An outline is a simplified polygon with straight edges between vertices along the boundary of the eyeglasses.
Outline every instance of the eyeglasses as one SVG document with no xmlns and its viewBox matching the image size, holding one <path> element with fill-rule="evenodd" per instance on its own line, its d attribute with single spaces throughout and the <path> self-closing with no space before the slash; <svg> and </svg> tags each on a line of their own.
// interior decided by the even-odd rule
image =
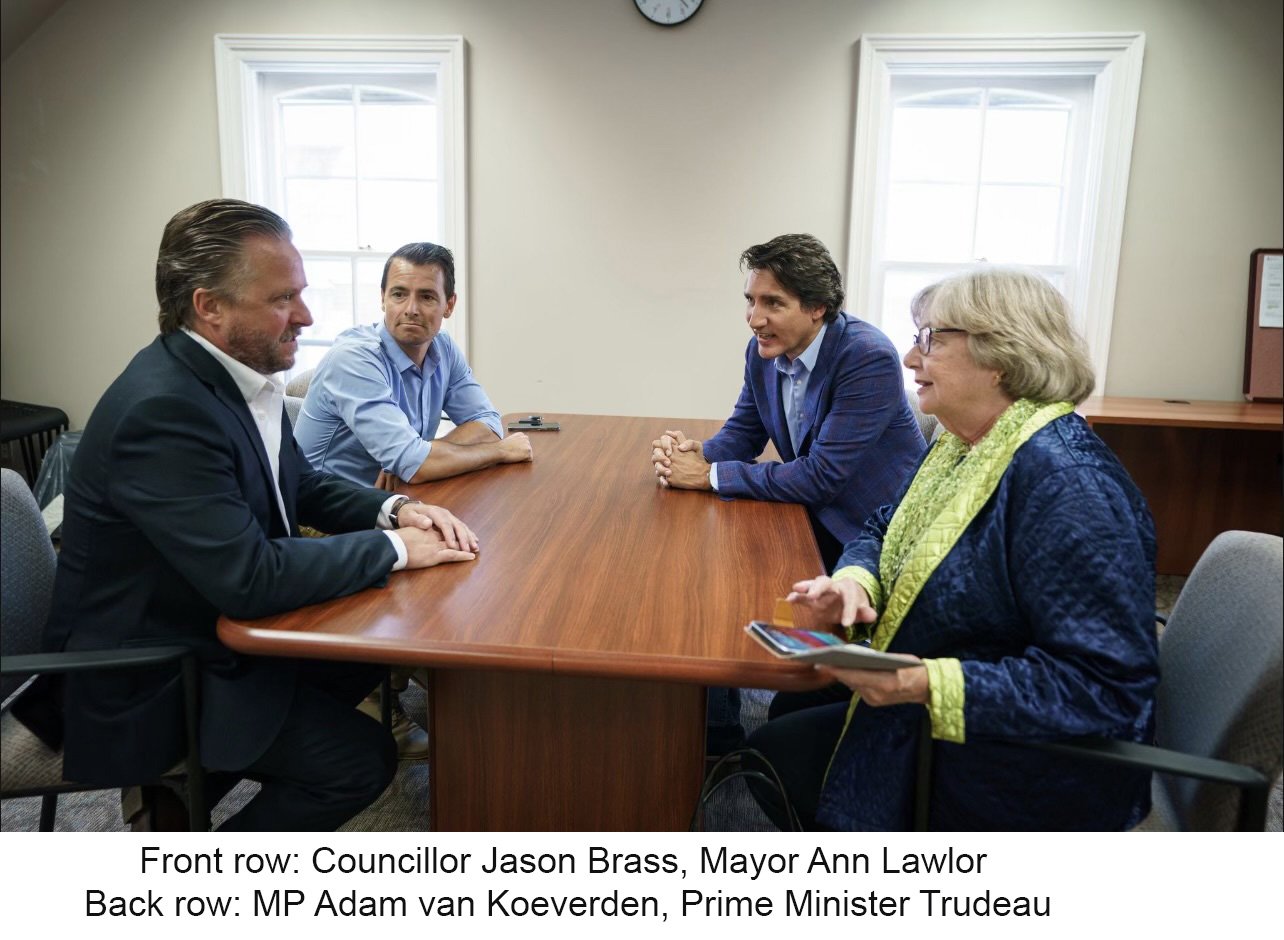
<svg viewBox="0 0 1284 940">
<path fill-rule="evenodd" d="M 939 333 L 967 333 L 967 331 L 959 328 L 945 328 L 923 327 L 914 335 L 913 340 L 914 344 L 923 356 L 930 353 L 932 345 L 932 335 Z"/>
</svg>

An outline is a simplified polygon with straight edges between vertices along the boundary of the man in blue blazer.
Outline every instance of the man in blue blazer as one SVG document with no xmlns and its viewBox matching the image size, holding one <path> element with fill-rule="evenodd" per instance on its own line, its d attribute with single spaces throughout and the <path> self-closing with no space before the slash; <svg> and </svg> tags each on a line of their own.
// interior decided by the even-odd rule
<svg viewBox="0 0 1284 940">
<path fill-rule="evenodd" d="M 824 245 L 812 236 L 793 233 L 748 248 L 739 259 L 747 274 L 744 293 L 747 323 L 754 335 L 747 346 L 744 383 L 735 408 L 721 430 L 707 441 L 690 440 L 681 430 L 669 430 L 653 443 L 652 457 L 659 484 L 673 488 L 716 491 L 725 496 L 805 504 L 826 571 L 831 571 L 847 542 L 859 533 L 866 517 L 893 499 L 920 459 L 925 443 L 906 398 L 898 352 L 882 331 L 840 310 L 844 297 L 840 273 Z M 722 754 L 743 742 L 739 689 L 711 688 L 708 699 L 708 754 Z M 772 708 L 790 709 L 851 694 L 837 685 L 819 692 L 777 696 Z M 770 439 L 782 460 L 755 462 Z"/>
<path fill-rule="evenodd" d="M 100 649 L 161 642 L 189 644 L 201 655 L 200 738 L 202 764 L 212 770 L 213 799 L 243 775 L 261 781 L 261 790 L 224 829 L 332 830 L 378 797 L 396 769 L 395 748 L 386 730 L 353 707 L 378 683 L 378 668 L 240 655 L 220 643 L 215 630 L 220 613 L 244 619 L 267 616 L 383 584 L 392 571 L 474 558 L 475 535 L 449 512 L 313 471 L 295 443 L 284 411 L 280 371 L 293 365 L 299 331 L 312 321 L 300 294 L 307 282 L 286 222 L 267 209 L 234 200 L 210 200 L 176 214 L 165 229 L 155 270 L 161 333 L 108 389 L 87 422 L 67 483 L 62 545 L 46 642 L 51 649 Z M 63 768 L 69 780 L 105 784 L 134 782 L 166 771 L 183 753 L 178 677 L 166 672 L 66 679 Z M 338 535 L 324 539 L 299 538 L 300 522 Z"/>
<path fill-rule="evenodd" d="M 798 503 L 806 505 L 827 571 L 870 514 L 893 499 L 918 462 L 925 444 L 905 395 L 899 354 L 889 339 L 875 327 L 840 310 L 844 297 L 839 271 L 825 247 L 811 235 L 784 235 L 744 251 L 746 321 L 754 335 L 747 347 L 743 388 L 733 411 L 721 430 L 707 441 L 690 440 L 679 430 L 666 431 L 653 445 L 652 458 L 660 485 L 693 490 L 715 490 L 724 496 Z M 756 462 L 770 439 L 782 460 Z"/>
</svg>

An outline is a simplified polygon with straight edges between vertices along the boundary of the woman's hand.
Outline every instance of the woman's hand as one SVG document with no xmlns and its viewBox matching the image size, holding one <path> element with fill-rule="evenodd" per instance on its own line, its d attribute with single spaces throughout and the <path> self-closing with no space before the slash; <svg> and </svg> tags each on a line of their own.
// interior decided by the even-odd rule
<svg viewBox="0 0 1284 940">
<path fill-rule="evenodd" d="M 858 582 L 848 579 L 833 580 L 825 575 L 814 579 L 797 582 L 787 597 L 787 601 L 810 609 L 820 619 L 829 623 L 839 623 L 846 628 L 856 623 L 874 623 L 879 615 L 870 602 L 867 592 Z"/>
<path fill-rule="evenodd" d="M 891 670 L 845 669 L 822 666 L 816 666 L 818 672 L 842 683 L 859 695 L 862 701 L 872 706 L 881 706 L 910 703 L 927 704 L 929 700 L 930 686 L 928 672 L 925 666 L 920 665 Z"/>
</svg>

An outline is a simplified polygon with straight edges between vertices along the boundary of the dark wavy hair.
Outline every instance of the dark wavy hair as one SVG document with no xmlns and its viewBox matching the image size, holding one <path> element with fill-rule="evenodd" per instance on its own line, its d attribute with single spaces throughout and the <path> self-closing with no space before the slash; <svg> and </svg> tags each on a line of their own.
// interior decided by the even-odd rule
<svg viewBox="0 0 1284 940">
<path fill-rule="evenodd" d="M 819 240 L 808 234 L 788 234 L 779 236 L 766 243 L 750 247 L 741 254 L 740 263 L 743 270 L 769 271 L 784 288 L 798 297 L 804 308 L 824 307 L 824 321 L 832 323 L 841 309 L 845 296 L 839 271 L 829 252 Z"/>
</svg>

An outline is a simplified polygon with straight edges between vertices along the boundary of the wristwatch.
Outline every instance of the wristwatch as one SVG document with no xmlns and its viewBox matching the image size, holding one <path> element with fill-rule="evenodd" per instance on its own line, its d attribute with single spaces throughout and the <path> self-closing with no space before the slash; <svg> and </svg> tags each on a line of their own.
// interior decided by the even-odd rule
<svg viewBox="0 0 1284 940">
<path fill-rule="evenodd" d="M 399 529 L 400 525 L 398 517 L 400 510 L 408 503 L 412 501 L 410 497 L 402 495 L 397 497 L 397 501 L 393 503 L 389 510 L 389 517 L 392 529 Z"/>
</svg>

